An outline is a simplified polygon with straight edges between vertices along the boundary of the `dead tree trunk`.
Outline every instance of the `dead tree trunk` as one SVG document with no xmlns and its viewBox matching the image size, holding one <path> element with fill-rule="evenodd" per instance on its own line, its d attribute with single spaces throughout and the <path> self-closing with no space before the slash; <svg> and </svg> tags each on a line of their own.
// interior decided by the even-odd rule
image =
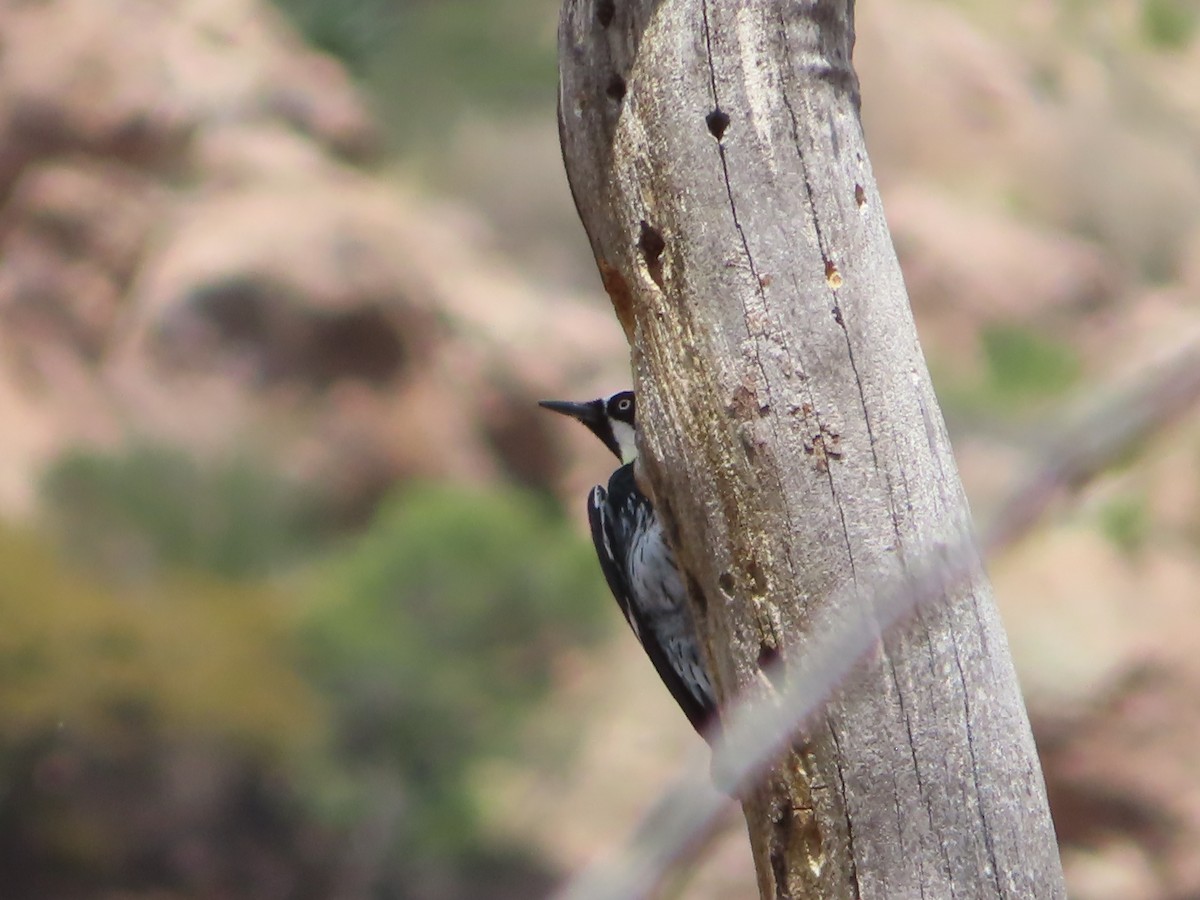
<svg viewBox="0 0 1200 900">
<path fill-rule="evenodd" d="M 566 0 L 560 27 L 560 131 L 570 183 L 607 290 L 631 344 L 646 467 L 660 513 L 673 526 L 723 698 L 754 689 L 764 662 L 803 653 L 807 626 L 824 604 L 848 601 L 870 615 L 873 585 L 913 569 L 930 548 L 960 547 L 970 531 L 969 512 L 922 354 L 864 145 L 852 66 L 853 0 Z M 1040 769 L 1003 632 L 982 565 L 971 579 L 918 610 L 882 647 L 744 804 L 764 898 L 1062 897 L 1065 892 Z"/>
</svg>

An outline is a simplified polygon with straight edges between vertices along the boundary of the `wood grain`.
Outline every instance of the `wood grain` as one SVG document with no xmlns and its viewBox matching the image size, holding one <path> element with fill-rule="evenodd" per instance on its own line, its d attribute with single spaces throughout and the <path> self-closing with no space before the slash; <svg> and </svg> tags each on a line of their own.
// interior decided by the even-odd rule
<svg viewBox="0 0 1200 900">
<path fill-rule="evenodd" d="M 693 587 L 711 661 L 723 698 L 763 690 L 762 661 L 803 654 L 809 623 L 825 603 L 851 602 L 871 621 L 872 586 L 911 569 L 941 548 L 961 546 L 971 529 L 969 511 L 918 340 L 861 129 L 857 80 L 852 68 L 853 2 L 566 0 L 560 26 L 560 137 L 575 202 L 631 346 L 646 474 Z M 771 898 L 1064 897 L 1065 891 L 1041 773 L 1002 627 L 982 565 L 972 563 L 974 577 L 880 642 L 878 651 L 744 802 L 762 895 Z"/>
</svg>

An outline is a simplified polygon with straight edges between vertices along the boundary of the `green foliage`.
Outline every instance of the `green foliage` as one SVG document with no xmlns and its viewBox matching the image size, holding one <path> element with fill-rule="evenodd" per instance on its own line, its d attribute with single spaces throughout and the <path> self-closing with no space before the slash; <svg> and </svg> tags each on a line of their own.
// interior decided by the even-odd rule
<svg viewBox="0 0 1200 900">
<path fill-rule="evenodd" d="M 291 669 L 287 654 L 277 651 L 287 630 L 276 596 L 261 589 L 191 578 L 172 578 L 118 593 L 67 567 L 40 541 L 8 530 L 0 530 L 0 653 L 0 730 L 5 742 L 20 742 L 64 726 L 101 744 L 121 739 L 131 722 L 159 734 L 198 734 L 277 749 L 293 742 L 314 723 L 315 697 Z"/>
<path fill-rule="evenodd" d="M 409 104 L 423 94 L 442 92 L 459 102 L 510 109 L 522 107 L 553 96 L 556 68 L 553 38 L 554 6 L 547 3 L 532 3 L 527 0 L 444 0 L 434 3 L 410 3 L 402 9 L 395 43 L 379 73 L 395 86 L 405 86 Z"/>
<path fill-rule="evenodd" d="M 467 110 L 488 110 L 501 115 L 536 109 L 552 111 L 556 78 L 554 24 L 557 5 L 549 0 L 401 0 L 275 0 L 310 43 L 342 59 L 366 84 L 397 146 L 409 150 L 416 141 L 442 143 L 446 130 Z"/>
<path fill-rule="evenodd" d="M 311 552 L 320 539 L 315 499 L 292 482 L 243 458 L 203 464 L 174 448 L 140 445 L 113 456 L 81 451 L 69 453 L 49 468 L 42 486 L 49 517 L 74 555 L 112 571 L 164 567 L 202 571 L 233 578 L 258 576 Z"/>
<path fill-rule="evenodd" d="M 395 29 L 396 5 L 385 0 L 276 0 L 277 4 L 292 21 L 310 45 L 339 59 L 353 72 L 362 75 L 377 55 L 385 51 Z"/>
<path fill-rule="evenodd" d="M 1025 328 L 1006 325 L 992 325 L 983 329 L 981 336 L 988 374 L 989 386 L 999 398 L 1017 401 L 1032 399 L 1060 394 L 1076 382 L 1080 367 L 1076 355 L 1067 347 Z"/>
<path fill-rule="evenodd" d="M 175 771 L 177 784 L 191 783 L 197 771 L 205 793 L 205 825 L 235 844 L 242 839 L 272 844 L 271 851 L 294 852 L 298 839 L 293 825 L 273 828 L 230 813 L 250 785 L 279 769 L 300 748 L 318 745 L 323 717 L 320 698 L 297 674 L 288 653 L 287 626 L 276 596 L 261 589 L 194 579 L 166 578 L 120 593 L 68 568 L 41 540 L 0 527 L 0 763 L 0 878 L 7 896 L 95 896 L 99 884 L 154 878 L 158 884 L 179 884 L 183 877 L 172 836 L 205 841 L 164 789 L 164 771 Z M 202 848 L 221 861 L 212 870 L 237 868 L 221 848 Z M 243 893 L 216 892 L 224 896 L 253 896 L 252 886 Z"/>
<path fill-rule="evenodd" d="M 1136 555 L 1144 546 L 1149 534 L 1151 522 L 1144 500 L 1138 497 L 1124 496 L 1113 500 L 1099 510 L 1099 524 L 1104 534 L 1119 549 L 1129 555 Z"/>
<path fill-rule="evenodd" d="M 930 371 L 942 408 L 953 428 L 987 423 L 989 427 L 1005 421 L 1022 420 L 1044 413 L 1049 405 L 1077 382 L 1081 368 L 1077 357 L 1070 347 L 1022 327 L 993 325 L 985 327 L 980 334 L 985 367 L 982 373 L 964 374 L 960 368 L 934 356 L 929 357 Z"/>
<path fill-rule="evenodd" d="M 140 447 L 115 457 L 72 453 L 52 468 L 44 483 L 50 522 L 61 529 L 59 544 L 102 574 L 123 574 L 136 562 L 140 579 L 83 577 L 35 541 L 0 535 L 0 776 L 33 782 L 48 753 L 59 753 L 64 726 L 83 770 L 114 765 L 127 789 L 154 809 L 145 816 L 170 823 L 174 812 L 155 786 L 155 772 L 180 754 L 222 774 L 224 789 L 235 796 L 242 779 L 274 779 L 281 789 L 255 802 L 269 821 L 287 821 L 276 848 L 286 858 L 305 829 L 325 833 L 326 864 L 335 864 L 362 835 L 384 841 L 366 874 L 380 896 L 418 896 L 432 874 L 474 896 L 470 872 L 539 884 L 540 870 L 485 839 L 477 826 L 472 775 L 479 759 L 512 750 L 523 718 L 551 684 L 556 662 L 610 620 L 603 582 L 588 543 L 554 509 L 527 493 L 428 486 L 402 491 L 384 504 L 369 529 L 334 546 L 320 542 L 314 506 L 289 483 L 243 461 L 199 464 L 176 450 Z M 96 794 L 96 804 L 60 804 L 48 812 L 37 798 L 16 800 L 11 829 L 37 846 L 46 866 L 77 865 L 83 873 L 113 863 L 100 837 L 113 828 L 111 803 L 100 803 L 109 774 L 83 776 L 79 796 Z M 289 604 L 261 586 L 264 573 L 295 592 Z M 218 831 L 247 825 L 231 799 Z M 35 838 L 20 832 L 29 815 L 49 823 Z M 149 840 L 144 834 L 118 829 L 121 849 Z M 0 807 L 0 856 L 7 845 L 4 812 Z"/>
<path fill-rule="evenodd" d="M 1168 50 L 1182 49 L 1190 44 L 1195 34 L 1200 14 L 1196 0 L 1143 0 L 1141 14 L 1141 25 L 1144 36 L 1153 46 Z"/>
<path fill-rule="evenodd" d="M 311 672 L 330 697 L 338 698 L 334 729 L 339 741 L 337 756 L 353 777 L 337 784 L 343 815 L 360 816 L 379 795 L 402 795 L 407 812 L 393 834 L 401 858 L 415 855 L 471 855 L 479 850 L 466 774 L 477 755 L 503 753 L 509 748 L 519 719 L 550 683 L 553 665 L 563 648 L 594 634 L 606 605 L 591 549 L 559 517 L 526 495 L 507 490 L 486 492 L 429 486 L 405 490 L 383 506 L 369 532 L 332 562 L 323 579 L 307 630 Z"/>
</svg>

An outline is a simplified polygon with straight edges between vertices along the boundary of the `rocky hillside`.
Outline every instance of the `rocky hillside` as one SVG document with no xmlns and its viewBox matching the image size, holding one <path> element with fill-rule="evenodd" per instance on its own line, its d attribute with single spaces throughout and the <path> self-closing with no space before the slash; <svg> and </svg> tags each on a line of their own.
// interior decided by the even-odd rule
<svg viewBox="0 0 1200 900">
<path fill-rule="evenodd" d="M 248 443 L 320 486 L 351 515 L 398 478 L 421 476 L 552 484 L 566 463 L 561 440 L 532 404 L 547 388 L 623 379 L 619 337 L 600 304 L 568 296 L 545 296 L 486 248 L 486 225 L 470 209 L 431 202 L 386 173 L 375 127 L 344 70 L 335 61 L 306 48 L 277 12 L 259 1 L 161 2 L 60 0 L 43 4 L 8 3 L 0 15 L 0 200 L 0 409 L 8 434 L 0 446 L 0 514 L 29 513 L 39 468 L 69 446 L 160 439 L 209 453 Z"/>
</svg>

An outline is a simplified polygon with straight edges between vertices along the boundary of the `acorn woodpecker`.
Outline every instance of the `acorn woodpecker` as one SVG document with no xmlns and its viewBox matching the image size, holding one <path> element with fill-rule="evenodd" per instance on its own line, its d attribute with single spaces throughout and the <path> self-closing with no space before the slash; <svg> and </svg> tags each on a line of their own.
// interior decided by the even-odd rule
<svg viewBox="0 0 1200 900">
<path fill-rule="evenodd" d="M 636 483 L 634 467 L 637 455 L 634 392 L 624 391 L 588 402 L 542 401 L 540 406 L 576 419 L 589 428 L 622 463 L 610 477 L 607 490 L 597 484 L 588 497 L 588 513 L 594 545 L 606 580 L 625 617 L 666 687 L 699 733 L 710 738 L 717 721 L 716 697 L 699 643 L 683 580 L 651 503 Z"/>
</svg>

